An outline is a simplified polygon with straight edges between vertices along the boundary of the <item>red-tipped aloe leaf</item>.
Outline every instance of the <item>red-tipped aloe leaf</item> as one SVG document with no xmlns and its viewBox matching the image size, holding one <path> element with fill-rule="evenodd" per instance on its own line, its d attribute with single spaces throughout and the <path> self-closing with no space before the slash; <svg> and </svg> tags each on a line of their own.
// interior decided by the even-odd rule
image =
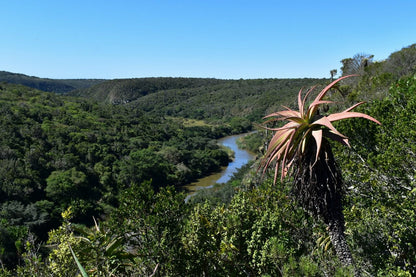
<svg viewBox="0 0 416 277">
<path fill-rule="evenodd" d="M 317 106 L 321 104 L 330 104 L 334 103 L 333 101 L 325 100 L 319 100 L 321 101 L 316 101 L 312 103 L 309 107 L 310 108 L 314 106 Z"/>
<path fill-rule="evenodd" d="M 308 110 L 309 117 L 310 116 L 312 116 L 316 111 L 316 106 L 317 106 L 316 102 L 321 101 L 321 100 L 326 94 L 335 84 L 344 79 L 347 78 L 354 76 L 358 76 L 356 75 L 347 75 L 349 76 L 344 76 L 332 82 L 328 85 L 319 93 L 315 99 L 311 104 Z"/>
<path fill-rule="evenodd" d="M 263 127 L 267 130 L 277 131 L 281 131 L 295 128 L 299 126 L 299 124 L 294 122 L 290 122 L 288 124 L 287 122 L 284 126 L 276 128 Z M 273 135 L 276 136 L 276 135 L 277 134 Z"/>
<path fill-rule="evenodd" d="M 311 92 L 315 90 L 314 89 L 317 87 L 315 86 L 314 86 L 308 90 L 304 97 L 302 105 L 304 109 L 306 101 Z"/>
<path fill-rule="evenodd" d="M 305 104 L 307 99 L 310 94 L 316 87 L 317 86 L 314 86 L 308 90 L 305 95 L 303 99 L 304 100 L 300 100 L 300 99 L 301 96 L 299 91 L 298 100 L 299 111 L 301 115 L 301 117 L 304 117 L 305 115 Z M 309 113 L 309 109 L 308 107 L 308 111 Z"/>
<path fill-rule="evenodd" d="M 288 141 L 288 139 L 291 133 L 294 133 L 291 131 L 287 131 L 285 132 L 277 132 L 273 137 L 271 141 L 267 151 L 265 155 L 266 159 L 265 165 L 266 167 L 274 160 L 280 160 L 282 154 L 284 150 L 284 148 Z"/>
<path fill-rule="evenodd" d="M 292 110 L 286 110 L 277 112 L 267 115 L 262 119 L 264 119 L 276 116 L 283 117 L 300 117 L 300 113 L 296 111 Z"/>
<path fill-rule="evenodd" d="M 304 109 L 302 98 L 301 96 L 302 94 L 302 89 L 301 89 L 298 94 L 298 106 L 301 117 L 302 115 L 303 117 Z"/>
<path fill-rule="evenodd" d="M 343 112 L 339 113 L 331 114 L 327 116 L 328 120 L 332 122 L 349 118 L 364 118 L 372 121 L 380 125 L 382 124 L 379 121 L 372 117 L 366 114 L 357 112 Z"/>
<path fill-rule="evenodd" d="M 365 103 L 366 102 L 361 102 L 357 103 L 345 110 L 344 111 L 344 112 L 348 112 L 352 110 L 358 106 Z"/>
<path fill-rule="evenodd" d="M 322 143 L 323 133 L 322 129 L 317 129 L 319 130 L 313 130 L 312 132 L 312 136 L 314 137 L 316 144 L 316 155 L 314 165 L 317 162 Z"/>
<path fill-rule="evenodd" d="M 281 180 L 282 178 L 282 181 L 286 174 L 285 173 L 286 161 L 288 156 L 288 152 L 290 148 L 291 144 L 293 141 L 294 136 L 296 132 L 292 132 L 292 133 L 288 141 L 287 140 L 287 144 L 284 155 L 283 154 L 282 167 Z"/>
<path fill-rule="evenodd" d="M 312 116 L 316 111 L 318 106 L 322 104 L 330 104 L 335 103 L 332 101 L 321 100 L 319 101 L 314 101 L 308 108 L 308 109 L 307 113 L 309 117 L 313 117 Z"/>
<path fill-rule="evenodd" d="M 314 102 L 316 101 L 320 101 L 331 88 L 337 83 L 344 79 L 355 76 L 359 76 L 357 75 L 349 75 L 341 77 L 339 79 L 335 80 L 325 87 L 318 95 L 315 99 Z"/>
<path fill-rule="evenodd" d="M 270 142 L 269 147 L 274 147 L 276 146 L 276 142 L 282 141 L 286 139 L 289 135 L 291 131 L 289 131 L 290 127 L 285 128 L 285 126 L 289 124 L 289 123 L 282 127 L 278 130 L 276 132 L 273 136 Z"/>
<path fill-rule="evenodd" d="M 340 137 L 347 138 L 337 130 L 336 129 L 332 124 L 330 120 L 325 116 L 324 116 L 314 122 L 313 121 L 313 125 L 321 125 L 326 127 L 332 131 L 334 133 L 340 136 Z"/>
<path fill-rule="evenodd" d="M 336 134 L 335 134 L 330 131 L 327 131 L 326 129 L 325 133 L 325 137 L 326 137 L 335 141 L 339 142 L 344 145 L 348 147 L 350 147 L 348 140 L 348 138 L 341 137 Z"/>
<path fill-rule="evenodd" d="M 285 132 L 283 135 L 276 138 L 271 139 L 276 141 L 274 145 L 271 143 L 272 146 L 268 148 L 268 150 L 265 156 L 266 161 L 263 163 L 264 167 L 263 174 L 270 163 L 276 160 L 276 169 L 278 172 L 279 163 L 282 159 L 282 155 L 286 152 L 286 148 L 288 145 L 288 141 L 289 135 L 293 133 L 294 132 Z"/>
</svg>

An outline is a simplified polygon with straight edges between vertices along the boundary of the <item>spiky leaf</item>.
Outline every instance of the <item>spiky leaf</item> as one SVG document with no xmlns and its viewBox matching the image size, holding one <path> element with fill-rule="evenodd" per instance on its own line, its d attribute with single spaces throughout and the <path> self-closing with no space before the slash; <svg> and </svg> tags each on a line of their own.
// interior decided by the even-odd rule
<svg viewBox="0 0 416 277">
<path fill-rule="evenodd" d="M 316 144 L 315 163 L 318 159 L 324 137 L 337 141 L 349 147 L 348 138 L 342 134 L 333 126 L 332 122 L 350 118 L 362 118 L 370 120 L 380 125 L 381 123 L 369 115 L 357 112 L 350 111 L 365 102 L 360 102 L 350 107 L 342 112 L 328 115 L 318 115 L 319 105 L 334 103 L 331 101 L 323 100 L 326 94 L 335 84 L 344 79 L 356 75 L 351 75 L 342 77 L 332 82 L 321 91 L 307 108 L 305 113 L 305 105 L 308 97 L 315 87 L 307 91 L 302 98 L 302 90 L 299 91 L 297 99 L 299 111 L 296 111 L 284 106 L 284 110 L 272 113 L 263 118 L 268 120 L 263 123 L 267 130 L 275 132 L 269 144 L 269 146 L 261 164 L 264 168 L 263 173 L 270 166 L 272 162 L 276 162 L 275 169 L 275 182 L 280 166 L 282 179 L 286 176 L 293 162 L 297 157 L 306 153 L 306 149 L 312 146 L 310 144 L 312 140 Z M 289 121 L 282 127 L 267 127 L 266 125 L 278 121 Z"/>
</svg>

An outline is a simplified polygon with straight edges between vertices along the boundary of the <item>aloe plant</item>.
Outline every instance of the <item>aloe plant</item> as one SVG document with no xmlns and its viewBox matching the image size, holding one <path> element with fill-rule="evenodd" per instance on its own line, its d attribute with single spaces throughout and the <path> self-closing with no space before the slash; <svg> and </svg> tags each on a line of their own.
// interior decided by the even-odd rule
<svg viewBox="0 0 416 277">
<path fill-rule="evenodd" d="M 314 100 L 307 106 L 306 101 L 316 87 L 309 89 L 305 94 L 300 90 L 298 96 L 298 110 L 294 110 L 287 107 L 283 110 L 268 115 L 263 119 L 267 119 L 264 123 L 265 129 L 275 132 L 269 143 L 268 148 L 262 160 L 263 172 L 274 164 L 275 170 L 274 183 L 280 171 L 282 181 L 289 174 L 294 177 L 293 192 L 299 203 L 315 217 L 322 218 L 329 228 L 329 233 L 333 246 L 340 261 L 346 265 L 353 265 L 353 260 L 344 236 L 345 225 L 341 202 L 342 197 L 345 193 L 341 173 L 336 163 L 328 140 L 332 139 L 349 147 L 348 138 L 337 130 L 332 123 L 341 120 L 351 118 L 364 118 L 380 124 L 376 119 L 366 114 L 351 111 L 365 102 L 360 102 L 341 112 L 325 115 L 320 113 L 320 106 L 334 103 L 324 99 L 325 95 L 340 81 L 353 75 L 342 77 L 332 82 L 317 94 Z M 288 121 L 281 127 L 267 127 L 267 125 L 278 121 Z"/>
</svg>

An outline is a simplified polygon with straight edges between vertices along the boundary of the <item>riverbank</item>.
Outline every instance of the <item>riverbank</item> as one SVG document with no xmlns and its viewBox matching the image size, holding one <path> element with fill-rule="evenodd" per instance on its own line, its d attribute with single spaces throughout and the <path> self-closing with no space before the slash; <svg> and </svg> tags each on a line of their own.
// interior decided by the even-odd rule
<svg viewBox="0 0 416 277">
<path fill-rule="evenodd" d="M 237 140 L 242 137 L 247 135 L 250 133 L 241 134 L 229 136 L 219 139 L 218 142 L 220 145 L 229 149 L 235 154 L 231 162 L 227 166 L 222 168 L 220 172 L 214 173 L 210 175 L 197 180 L 197 181 L 183 187 L 189 192 L 188 197 L 190 197 L 199 190 L 203 189 L 212 188 L 216 184 L 220 184 L 228 182 L 232 177 L 242 167 L 255 158 L 255 154 L 243 149 L 238 146 Z"/>
</svg>

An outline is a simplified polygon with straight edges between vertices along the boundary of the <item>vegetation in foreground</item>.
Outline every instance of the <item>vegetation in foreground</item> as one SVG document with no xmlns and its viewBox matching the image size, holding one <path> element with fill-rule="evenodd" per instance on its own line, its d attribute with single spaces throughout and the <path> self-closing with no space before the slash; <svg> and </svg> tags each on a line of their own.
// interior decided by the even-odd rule
<svg viewBox="0 0 416 277">
<path fill-rule="evenodd" d="M 36 172 L 36 167 L 26 166 L 30 152 L 22 151 L 31 144 L 17 143 L 29 126 L 20 129 L 15 127 L 20 121 L 11 120 L 2 125 L 2 131 L 12 129 L 15 133 L 5 133 L 11 138 L 1 154 L 2 161 L 21 165 L 2 172 L 2 183 L 8 190 L 1 190 L 2 218 L 0 227 L 2 274 L 6 276 L 76 276 L 80 271 L 74 260 L 71 249 L 89 276 L 207 276 L 350 276 L 354 273 L 338 259 L 325 224 L 315 220 L 296 204 L 290 186 L 291 180 L 277 180 L 273 186 L 274 172 L 260 181 L 253 172 L 232 181 L 233 195 L 224 203 L 207 195 L 207 201 L 184 202 L 185 195 L 168 186 L 157 187 L 148 180 L 132 181 L 119 188 L 116 194 L 115 205 L 105 213 L 105 218 L 84 217 L 89 226 L 79 224 L 77 206 L 69 203 L 59 211 L 63 215 L 62 223 L 50 231 L 46 243 L 35 236 L 36 223 L 33 219 L 29 203 L 19 209 L 8 209 L 4 202 L 11 198 L 6 193 L 19 184 L 13 197 L 31 198 L 35 187 L 23 186 L 29 182 L 14 183 L 23 173 Z M 415 160 L 416 84 L 415 68 L 405 64 L 412 59 L 398 60 L 394 54 L 385 62 L 373 62 L 367 57 L 358 60 L 356 70 L 362 70 L 362 76 L 340 86 L 327 98 L 338 101 L 328 112 L 342 111 L 357 99 L 365 98 L 369 103 L 356 108 L 358 112 L 370 115 L 381 122 L 381 127 L 365 119 L 351 119 L 334 123 L 338 131 L 351 139 L 352 149 L 330 144 L 343 175 L 346 192 L 342 200 L 345 223 L 345 236 L 356 266 L 363 276 L 416 276 L 416 217 Z M 24 111 L 30 115 L 30 108 L 9 103 L 4 114 L 15 120 Z M 83 179 L 81 173 L 71 172 L 71 184 Z M 148 123 L 133 136 L 149 131 L 153 124 Z M 129 132 L 129 128 L 117 130 L 121 141 Z M 170 130 L 162 121 L 153 135 L 160 134 L 160 130 Z M 12 254 L 17 258 L 12 268 L 5 258 Z M 402 49 L 405 56 L 414 52 L 415 46 Z M 344 61 L 343 73 L 350 74 L 348 67 L 350 61 Z M 147 142 L 158 147 L 152 149 L 163 149 L 164 143 Z M 408 68 L 405 74 L 396 75 L 400 68 Z M 72 112 L 66 105 L 62 111 Z M 123 144 L 110 144 L 121 148 Z M 53 114 L 60 114 L 58 107 Z M 17 215 L 11 211 L 22 211 Z M 25 105 L 33 107 L 30 101 Z M 67 120 L 75 118 L 62 116 Z"/>
</svg>

